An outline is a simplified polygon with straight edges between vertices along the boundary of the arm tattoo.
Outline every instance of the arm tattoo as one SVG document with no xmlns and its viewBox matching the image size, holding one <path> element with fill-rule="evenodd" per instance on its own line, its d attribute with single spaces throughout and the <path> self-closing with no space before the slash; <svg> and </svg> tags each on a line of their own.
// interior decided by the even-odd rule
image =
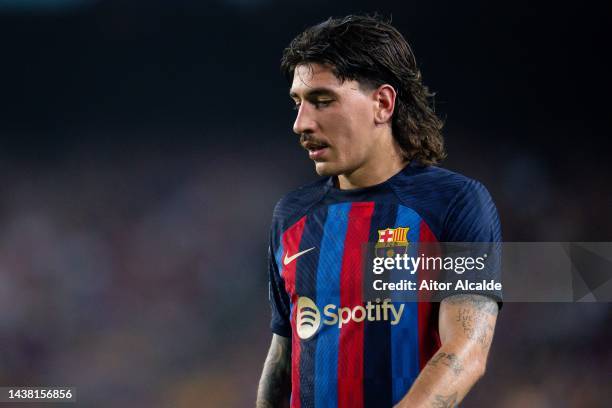
<svg viewBox="0 0 612 408">
<path fill-rule="evenodd" d="M 461 323 L 465 334 L 470 340 L 474 340 L 484 348 L 487 348 L 492 338 L 493 328 L 487 322 L 482 320 L 478 313 L 468 308 L 460 308 L 457 314 L 456 321 Z"/>
<path fill-rule="evenodd" d="M 444 300 L 453 305 L 459 306 L 456 318 L 456 321 L 461 324 L 464 333 L 468 339 L 473 340 L 480 344 L 484 349 L 488 348 L 492 340 L 494 328 L 489 322 L 490 318 L 496 316 L 498 312 L 498 307 L 495 301 L 487 297 L 480 295 L 455 295 Z"/>
<path fill-rule="evenodd" d="M 457 377 L 463 370 L 463 367 L 459 358 L 455 354 L 451 353 L 439 352 L 429 361 L 428 365 L 435 367 L 437 367 L 440 363 L 450 368 Z"/>
<path fill-rule="evenodd" d="M 453 408 L 457 406 L 457 391 L 452 394 L 447 396 L 441 395 L 439 394 L 435 396 L 435 399 L 432 405 L 432 408 Z"/>
<path fill-rule="evenodd" d="M 449 297 L 443 300 L 455 305 L 461 305 L 472 308 L 480 313 L 485 313 L 495 317 L 498 313 L 498 306 L 496 302 L 492 299 L 488 297 L 482 295 L 472 294 L 457 294 Z"/>
<path fill-rule="evenodd" d="M 256 404 L 256 408 L 272 408 L 288 406 L 291 389 L 291 379 L 290 375 L 291 369 L 291 339 L 275 335 L 268 353 L 259 385 Z"/>
</svg>

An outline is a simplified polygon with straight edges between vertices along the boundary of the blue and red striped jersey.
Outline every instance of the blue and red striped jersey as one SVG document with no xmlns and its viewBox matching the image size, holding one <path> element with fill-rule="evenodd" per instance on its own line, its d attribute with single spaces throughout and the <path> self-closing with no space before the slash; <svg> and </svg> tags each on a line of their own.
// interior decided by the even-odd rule
<svg viewBox="0 0 612 408">
<path fill-rule="evenodd" d="M 271 230 L 269 272 L 272 316 L 271 328 L 274 333 L 291 338 L 292 348 L 291 407 L 390 407 L 403 398 L 424 366 L 440 346 L 437 324 L 439 304 L 434 302 L 395 302 L 388 299 L 366 299 L 364 288 L 366 250 L 385 240 L 395 240 L 396 244 L 409 243 L 407 250 L 414 254 L 419 253 L 419 245 L 435 242 L 501 242 L 500 225 L 496 209 L 488 192 L 482 184 L 459 174 L 433 166 L 410 165 L 385 182 L 375 186 L 352 190 L 335 189 L 332 178 L 325 178 L 288 194 L 276 204 Z M 496 300 L 500 300 L 500 293 L 490 293 Z"/>
</svg>

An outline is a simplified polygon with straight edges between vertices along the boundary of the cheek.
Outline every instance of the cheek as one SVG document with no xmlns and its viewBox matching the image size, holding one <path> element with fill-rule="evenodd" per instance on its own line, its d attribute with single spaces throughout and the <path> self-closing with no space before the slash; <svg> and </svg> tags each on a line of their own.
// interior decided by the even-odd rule
<svg viewBox="0 0 612 408">
<path fill-rule="evenodd" d="M 329 115 L 327 122 L 328 133 L 330 138 L 336 139 L 336 143 L 340 143 L 348 145 L 355 143 L 362 144 L 363 136 L 369 134 L 373 131 L 372 127 L 373 123 L 371 112 L 365 110 L 362 106 L 358 106 L 353 109 L 347 109 Z"/>
<path fill-rule="evenodd" d="M 361 109 L 352 113 L 351 118 L 349 122 L 350 126 L 348 130 L 350 149 L 353 155 L 361 156 L 365 154 L 373 147 L 372 145 L 374 141 L 373 134 L 373 121 L 368 111 Z"/>
<path fill-rule="evenodd" d="M 320 122 L 322 131 L 334 147 L 334 158 L 340 162 L 348 162 L 361 161 L 372 147 L 373 118 L 372 113 L 364 104 L 354 104 L 349 107 L 345 107 L 341 110 L 330 112 L 326 115 L 325 119 Z"/>
<path fill-rule="evenodd" d="M 326 116 L 325 120 L 320 122 L 322 132 L 332 145 L 342 151 L 346 146 L 350 144 L 351 135 L 352 131 L 351 118 L 341 112 L 334 112 Z"/>
</svg>

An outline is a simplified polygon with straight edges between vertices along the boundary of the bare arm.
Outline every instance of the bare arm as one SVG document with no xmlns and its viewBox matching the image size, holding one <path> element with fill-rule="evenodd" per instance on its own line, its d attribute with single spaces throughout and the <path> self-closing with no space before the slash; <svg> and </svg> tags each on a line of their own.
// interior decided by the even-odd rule
<svg viewBox="0 0 612 408">
<path fill-rule="evenodd" d="M 442 346 L 423 369 L 407 394 L 396 406 L 396 408 L 419 407 L 438 408 L 455 407 L 465 396 L 484 373 L 488 354 L 492 339 L 497 318 L 498 306 L 496 302 L 490 298 L 481 295 L 461 294 L 448 297 L 441 302 L 439 318 L 439 324 Z"/>
<path fill-rule="evenodd" d="M 291 339 L 273 334 L 271 345 L 265 362 L 261 378 L 259 384 L 256 404 L 256 408 L 266 408 L 289 407 L 289 401 L 291 390 Z"/>
</svg>

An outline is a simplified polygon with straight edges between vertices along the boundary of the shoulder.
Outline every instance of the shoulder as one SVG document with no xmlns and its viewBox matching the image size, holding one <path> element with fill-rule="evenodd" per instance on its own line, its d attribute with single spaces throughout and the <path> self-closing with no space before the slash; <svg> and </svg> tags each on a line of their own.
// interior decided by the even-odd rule
<svg viewBox="0 0 612 408">
<path fill-rule="evenodd" d="M 446 169 L 434 166 L 410 166 L 397 177 L 394 180 L 393 187 L 396 192 L 401 198 L 405 198 L 409 195 L 411 196 L 418 195 L 422 198 L 428 198 L 432 195 L 437 201 L 445 198 L 449 200 L 462 190 L 480 183 L 462 174 Z"/>
<path fill-rule="evenodd" d="M 275 206 L 273 214 L 273 227 L 284 229 L 283 226 L 287 226 L 292 224 L 304 215 L 316 204 L 324 197 L 328 189 L 328 182 L 329 178 L 322 178 L 316 181 L 298 188 L 286 194 L 279 200 Z"/>
<path fill-rule="evenodd" d="M 459 173 L 443 168 L 432 166 L 409 166 L 400 176 L 395 178 L 392 186 L 401 203 L 414 209 L 425 218 L 427 223 L 439 239 L 444 239 L 451 225 L 457 218 L 464 219 L 480 218 L 479 214 L 496 212 L 491 196 L 483 184 L 478 181 Z"/>
</svg>

